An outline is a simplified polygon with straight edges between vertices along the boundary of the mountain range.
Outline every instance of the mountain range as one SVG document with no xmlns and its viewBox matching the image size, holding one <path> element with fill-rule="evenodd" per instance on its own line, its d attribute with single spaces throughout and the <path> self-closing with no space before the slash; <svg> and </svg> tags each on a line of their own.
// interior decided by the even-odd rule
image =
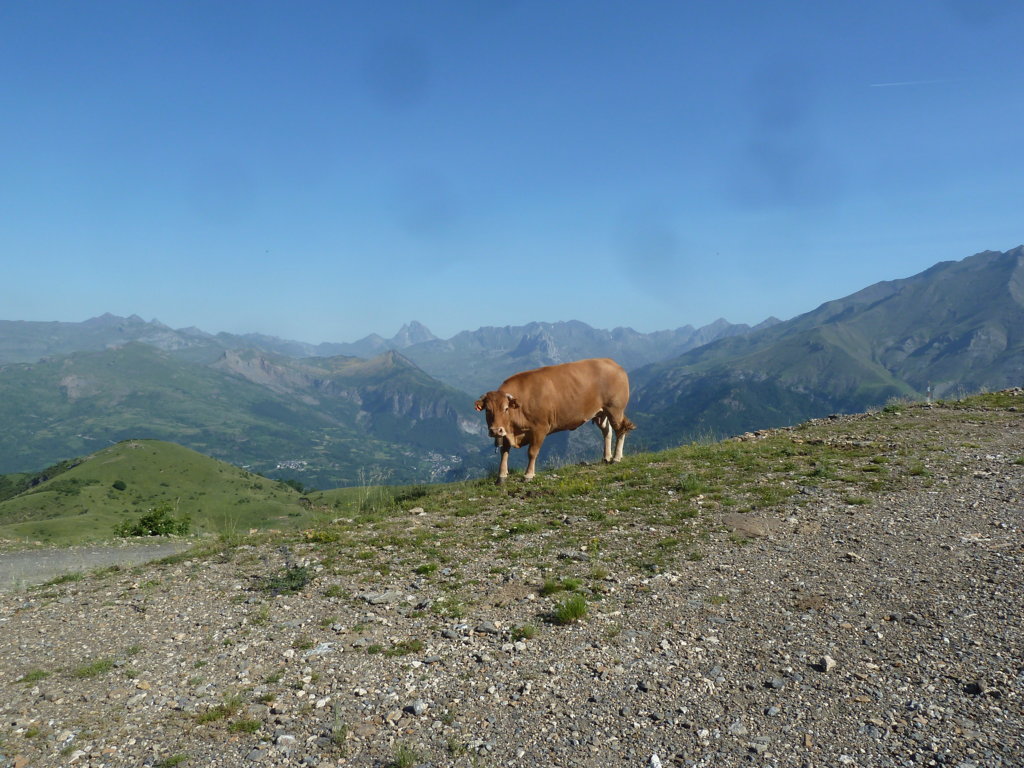
<svg viewBox="0 0 1024 768">
<path fill-rule="evenodd" d="M 986 251 L 957 262 L 942 262 L 914 277 L 879 283 L 784 322 L 771 318 L 754 327 L 719 321 L 698 329 L 691 326 L 645 334 L 626 328 L 599 330 L 577 321 L 480 328 L 442 340 L 414 321 L 389 339 L 374 334 L 355 342 L 310 344 L 255 334 L 211 334 L 196 328 L 173 329 L 157 321 L 104 315 L 81 323 L 0 321 L 0 473 L 26 472 L 130 438 L 165 439 L 271 477 L 296 478 L 316 488 L 386 481 L 404 483 L 452 479 L 484 473 L 495 461 L 472 401 L 516 371 L 585 357 L 610 356 L 629 369 L 633 386 L 631 415 L 640 426 L 633 445 L 651 449 L 882 405 L 894 397 L 940 397 L 1022 384 L 1024 371 L 1024 246 L 1005 252 Z M 549 451 L 566 455 L 594 441 L 589 429 L 550 441 Z"/>
<path fill-rule="evenodd" d="M 884 404 L 890 397 L 950 397 L 985 389 L 997 389 L 1024 384 L 1024 245 L 1006 252 L 985 251 L 960 261 L 942 262 L 913 277 L 877 283 L 842 299 L 827 302 L 812 311 L 756 333 L 718 340 L 668 361 L 640 368 L 633 377 L 637 392 L 634 405 L 641 413 L 657 416 L 643 420 L 655 445 L 686 435 L 722 435 L 785 424 L 837 412 L 853 412 Z"/>
</svg>

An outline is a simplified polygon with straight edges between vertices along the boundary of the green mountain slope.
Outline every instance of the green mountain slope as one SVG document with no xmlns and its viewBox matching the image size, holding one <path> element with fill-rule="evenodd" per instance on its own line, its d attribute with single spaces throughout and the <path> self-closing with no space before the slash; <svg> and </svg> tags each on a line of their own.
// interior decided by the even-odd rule
<svg viewBox="0 0 1024 768">
<path fill-rule="evenodd" d="M 309 521 L 310 513 L 293 488 L 171 443 L 151 440 L 130 440 L 109 446 L 81 459 L 49 477 L 37 477 L 38 482 L 11 497 L 0 500 L 0 539 L 25 539 L 64 544 L 112 538 L 117 524 L 136 521 L 142 513 L 166 505 L 177 516 L 189 515 L 194 533 L 245 533 L 251 528 L 291 528 Z"/>
<path fill-rule="evenodd" d="M 1024 379 L 1024 246 L 1004 253 L 984 252 L 958 262 L 945 262 L 911 278 L 880 283 L 759 332 L 720 340 L 669 361 L 644 368 L 633 374 L 636 408 L 647 416 L 639 420 L 651 446 L 671 444 L 707 433 L 719 435 L 786 424 L 835 412 L 852 412 L 880 405 L 893 396 L 924 397 L 929 387 L 936 396 L 1019 385 Z"/>
<path fill-rule="evenodd" d="M 339 357 L 301 362 L 254 353 L 225 353 L 213 366 L 192 362 L 145 344 L 130 343 L 120 348 L 0 367 L 0 472 L 25 472 L 126 439 L 148 438 L 172 441 L 263 474 L 300 479 L 306 485 L 325 487 L 361 484 L 372 475 L 400 483 L 438 479 L 464 470 L 478 446 L 470 399 L 437 383 L 395 353 L 368 362 Z"/>
</svg>

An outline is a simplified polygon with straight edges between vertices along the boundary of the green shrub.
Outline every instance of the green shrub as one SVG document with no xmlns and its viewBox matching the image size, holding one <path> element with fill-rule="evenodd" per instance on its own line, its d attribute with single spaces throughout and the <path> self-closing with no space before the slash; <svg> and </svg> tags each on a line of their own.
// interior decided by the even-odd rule
<svg viewBox="0 0 1024 768">
<path fill-rule="evenodd" d="M 113 488 L 119 491 L 125 491 L 127 486 L 125 482 L 121 480 L 116 480 L 112 485 Z"/>
<path fill-rule="evenodd" d="M 176 519 L 171 516 L 171 506 L 163 505 L 141 516 L 135 523 L 125 522 L 117 526 L 115 530 L 116 534 L 121 537 L 144 536 L 184 535 L 189 533 L 191 522 L 187 515 Z"/>
</svg>

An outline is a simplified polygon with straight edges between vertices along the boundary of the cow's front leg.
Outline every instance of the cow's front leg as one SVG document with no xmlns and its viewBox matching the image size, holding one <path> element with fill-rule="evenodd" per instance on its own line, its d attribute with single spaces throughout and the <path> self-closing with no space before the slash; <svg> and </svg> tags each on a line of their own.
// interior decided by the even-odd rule
<svg viewBox="0 0 1024 768">
<path fill-rule="evenodd" d="M 546 436 L 533 434 L 528 450 L 528 454 L 529 460 L 524 479 L 528 481 L 535 477 L 535 470 L 536 462 L 541 446 Z"/>
<path fill-rule="evenodd" d="M 504 441 L 500 447 L 500 460 L 498 478 L 497 482 L 500 484 L 504 482 L 507 478 L 509 473 L 508 468 L 508 464 L 510 449 L 511 447 L 507 441 Z"/>
</svg>

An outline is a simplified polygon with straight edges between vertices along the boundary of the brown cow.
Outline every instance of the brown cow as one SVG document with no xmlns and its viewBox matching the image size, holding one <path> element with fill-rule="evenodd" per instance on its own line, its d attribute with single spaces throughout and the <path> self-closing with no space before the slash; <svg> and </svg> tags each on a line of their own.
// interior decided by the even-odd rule
<svg viewBox="0 0 1024 768">
<path fill-rule="evenodd" d="M 601 429 L 604 436 L 604 462 L 621 462 L 625 435 L 636 426 L 624 415 L 629 398 L 629 382 L 625 370 L 611 359 L 599 358 L 549 366 L 516 374 L 504 381 L 498 390 L 488 392 L 474 403 L 477 411 L 485 411 L 489 433 L 501 451 L 498 482 L 504 481 L 508 475 L 508 457 L 510 449 L 529 446 L 525 480 L 534 478 L 536 458 L 547 435 L 564 430 L 573 430 L 590 420 Z M 612 432 L 618 437 L 613 455 Z"/>
</svg>

